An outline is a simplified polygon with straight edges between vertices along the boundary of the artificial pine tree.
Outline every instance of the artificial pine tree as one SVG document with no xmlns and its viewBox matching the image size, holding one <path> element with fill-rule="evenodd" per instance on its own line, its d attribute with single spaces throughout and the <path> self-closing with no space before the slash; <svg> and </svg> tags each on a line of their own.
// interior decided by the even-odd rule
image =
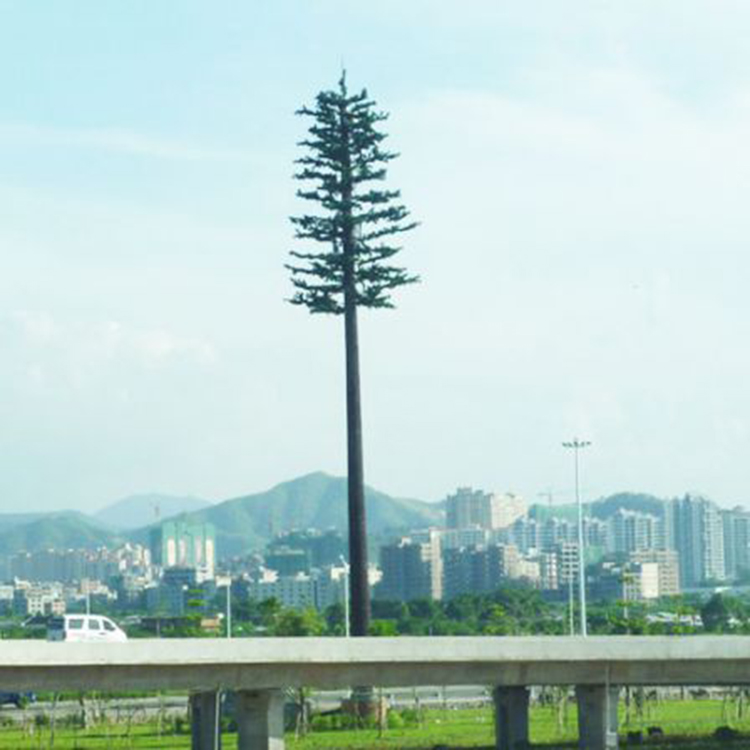
<svg viewBox="0 0 750 750">
<path fill-rule="evenodd" d="M 289 302 L 307 307 L 311 313 L 343 314 L 345 325 L 348 457 L 348 504 L 352 635 L 363 636 L 368 632 L 370 612 L 367 559 L 357 314 L 357 307 L 393 308 L 390 293 L 395 288 L 418 281 L 417 277 L 389 263 L 401 248 L 391 243 L 393 236 L 414 228 L 406 208 L 398 202 L 401 192 L 377 187 L 386 178 L 386 164 L 397 156 L 380 148 L 386 136 L 376 128 L 388 115 L 375 110 L 376 103 L 369 99 L 366 91 L 349 95 L 343 73 L 337 90 L 319 92 L 313 108 L 303 107 L 296 114 L 312 118 L 308 138 L 300 143 L 307 153 L 295 161 L 300 167 L 294 178 L 308 183 L 296 195 L 319 205 L 319 213 L 292 218 L 296 239 L 321 243 L 327 247 L 319 252 L 290 252 L 295 260 L 288 266 L 296 292 Z"/>
</svg>

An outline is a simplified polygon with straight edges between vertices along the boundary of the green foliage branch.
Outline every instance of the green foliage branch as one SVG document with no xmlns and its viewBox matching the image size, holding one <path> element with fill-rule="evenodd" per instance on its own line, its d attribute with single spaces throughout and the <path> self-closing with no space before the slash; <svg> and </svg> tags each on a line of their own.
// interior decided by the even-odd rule
<svg viewBox="0 0 750 750">
<path fill-rule="evenodd" d="M 398 155 L 381 148 L 386 136 L 376 127 L 389 116 L 375 109 L 376 103 L 368 97 L 366 90 L 350 95 L 343 74 L 338 89 L 319 93 L 313 107 L 303 107 L 296 113 L 313 119 L 308 137 L 298 144 L 308 151 L 294 162 L 300 166 L 294 177 L 307 185 L 296 192 L 299 197 L 320 205 L 321 212 L 291 218 L 297 240 L 324 243 L 328 248 L 320 252 L 291 251 L 294 263 L 285 265 L 291 272 L 295 293 L 289 302 L 306 306 L 311 313 L 343 314 L 347 299 L 356 306 L 375 308 L 393 308 L 390 292 L 395 288 L 418 281 L 418 277 L 389 262 L 402 248 L 392 242 L 393 237 L 416 227 L 416 222 L 408 221 L 409 211 L 399 201 L 400 191 L 376 187 L 386 178 L 386 165 Z"/>
</svg>

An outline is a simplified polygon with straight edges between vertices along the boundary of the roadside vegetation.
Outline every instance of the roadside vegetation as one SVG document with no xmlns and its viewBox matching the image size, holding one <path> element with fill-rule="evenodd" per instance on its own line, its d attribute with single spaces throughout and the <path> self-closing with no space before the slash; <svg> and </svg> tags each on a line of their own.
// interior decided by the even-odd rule
<svg viewBox="0 0 750 750">
<path fill-rule="evenodd" d="M 374 636 L 397 636 L 546 635 L 565 635 L 569 633 L 567 606 L 565 602 L 547 600 L 537 589 L 519 584 L 504 586 L 488 594 L 466 594 L 448 601 L 418 600 L 407 602 L 373 600 L 369 633 Z M 707 633 L 750 634 L 750 597 L 715 593 L 706 597 L 696 594 L 671 597 L 648 603 L 619 601 L 590 603 L 588 611 L 589 633 L 593 635 L 687 635 Z M 343 604 L 332 605 L 323 612 L 283 608 L 275 599 L 260 602 L 239 600 L 232 610 L 233 636 L 342 636 L 345 631 L 345 614 Z M 201 635 L 197 614 L 190 624 L 177 626 L 162 632 L 163 636 L 180 637 Z M 135 628 L 131 635 L 140 635 Z"/>
<path fill-rule="evenodd" d="M 546 599 L 537 589 L 521 584 L 503 586 L 492 593 L 463 595 L 447 601 L 419 600 L 404 602 L 373 600 L 369 633 L 374 636 L 393 636 L 548 635 L 567 635 L 569 618 L 566 602 Z M 593 635 L 687 635 L 707 633 L 750 634 L 750 597 L 719 593 L 676 596 L 652 602 L 590 602 L 588 612 L 589 633 Z M 237 596 L 232 602 L 232 637 L 297 636 L 343 636 L 345 631 L 345 612 L 342 604 L 332 605 L 323 612 L 285 608 L 275 599 L 256 601 Z M 125 629 L 130 638 L 226 637 L 225 594 L 219 594 L 214 601 L 192 600 L 185 615 L 161 617 L 103 608 L 96 613 L 112 617 Z M 46 618 L 34 622 L 10 617 L 0 622 L 0 639 L 46 638 Z"/>
</svg>

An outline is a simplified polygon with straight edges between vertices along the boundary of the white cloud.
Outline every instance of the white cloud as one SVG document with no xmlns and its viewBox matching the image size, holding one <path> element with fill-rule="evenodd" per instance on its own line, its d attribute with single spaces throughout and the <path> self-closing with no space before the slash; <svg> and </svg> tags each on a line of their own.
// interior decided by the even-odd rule
<svg viewBox="0 0 750 750">
<path fill-rule="evenodd" d="M 750 177 L 750 150 L 745 139 L 750 122 L 746 93 L 737 90 L 719 111 L 697 109 L 679 101 L 636 72 L 617 69 L 574 69 L 545 72 L 544 84 L 524 98 L 493 91 L 441 91 L 402 110 L 399 143 L 411 166 L 419 164 L 419 174 L 407 174 L 409 195 L 424 196 L 423 184 L 440 185 L 440 193 L 425 200 L 422 210 L 433 211 L 432 223 L 440 222 L 442 231 L 460 226 L 461 234 L 478 227 L 472 242 L 519 242 L 529 248 L 545 243 L 544 255 L 578 244 L 585 254 L 593 237 L 622 240 L 635 234 L 640 239 L 650 233 L 658 246 L 651 251 L 657 259 L 677 243 L 733 243 L 750 231 L 750 221 L 743 204 Z M 468 217 L 491 217 L 491 231 Z M 590 253 L 594 263 L 607 253 Z M 445 215 L 454 217 L 446 228 Z"/>
<path fill-rule="evenodd" d="M 177 358 L 183 358 L 201 364 L 209 364 L 214 362 L 216 354 L 214 348 L 209 342 L 194 338 L 176 336 L 166 330 L 151 330 L 147 331 L 132 331 L 120 337 L 121 344 L 127 350 L 131 350 L 141 355 L 147 362 L 158 363 Z M 121 331 L 121 325 L 110 323 L 105 328 L 111 328 L 114 324 Z"/>
<path fill-rule="evenodd" d="M 6 318 L 12 332 L 20 333 L 21 340 L 13 352 L 14 356 L 29 361 L 26 371 L 30 381 L 36 384 L 52 385 L 54 378 L 77 388 L 91 387 L 92 382 L 108 379 L 121 368 L 147 368 L 175 366 L 204 367 L 213 365 L 216 360 L 215 347 L 209 341 L 196 337 L 178 335 L 164 329 L 143 329 L 114 321 L 101 322 L 57 320 L 48 312 L 19 310 L 13 312 Z"/>
<path fill-rule="evenodd" d="M 57 325 L 50 314 L 46 312 L 22 310 L 17 310 L 10 313 L 10 320 L 22 330 L 24 336 L 29 340 L 33 342 L 43 343 L 51 341 L 57 335 L 58 331 Z"/>
</svg>

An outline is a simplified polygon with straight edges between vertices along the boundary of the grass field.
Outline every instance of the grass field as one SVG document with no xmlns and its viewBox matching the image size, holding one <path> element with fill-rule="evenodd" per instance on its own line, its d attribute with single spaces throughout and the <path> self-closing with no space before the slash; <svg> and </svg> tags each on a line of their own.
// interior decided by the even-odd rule
<svg viewBox="0 0 750 750">
<path fill-rule="evenodd" d="M 287 736 L 287 747 L 291 750 L 360 750 L 380 748 L 411 750 L 430 750 L 438 745 L 454 748 L 492 748 L 494 744 L 493 716 L 489 708 L 452 710 L 425 710 L 417 722 L 412 712 L 406 725 L 380 732 L 376 729 L 314 731 L 301 738 Z M 634 710 L 628 713 L 621 701 L 620 731 L 623 747 L 628 731 L 646 730 L 650 726 L 660 726 L 665 733 L 664 739 L 647 743 L 650 748 L 670 748 L 683 747 L 698 750 L 717 749 L 728 745 L 710 739 L 718 726 L 730 726 L 742 735 L 730 744 L 735 748 L 750 748 L 750 714 L 741 716 L 736 704 L 714 699 L 650 702 L 638 716 Z M 58 748 L 62 750 L 90 750 L 106 748 L 190 748 L 189 724 L 170 721 L 163 724 L 160 732 L 155 723 L 137 724 L 104 724 L 85 730 L 60 723 L 54 730 L 54 740 L 50 725 L 0 726 L 0 748 L 10 750 Z M 571 702 L 564 709 L 536 706 L 531 710 L 531 739 L 533 744 L 548 748 L 575 747 L 577 721 L 575 704 Z M 222 744 L 226 750 L 236 749 L 236 734 L 225 733 Z"/>
</svg>

